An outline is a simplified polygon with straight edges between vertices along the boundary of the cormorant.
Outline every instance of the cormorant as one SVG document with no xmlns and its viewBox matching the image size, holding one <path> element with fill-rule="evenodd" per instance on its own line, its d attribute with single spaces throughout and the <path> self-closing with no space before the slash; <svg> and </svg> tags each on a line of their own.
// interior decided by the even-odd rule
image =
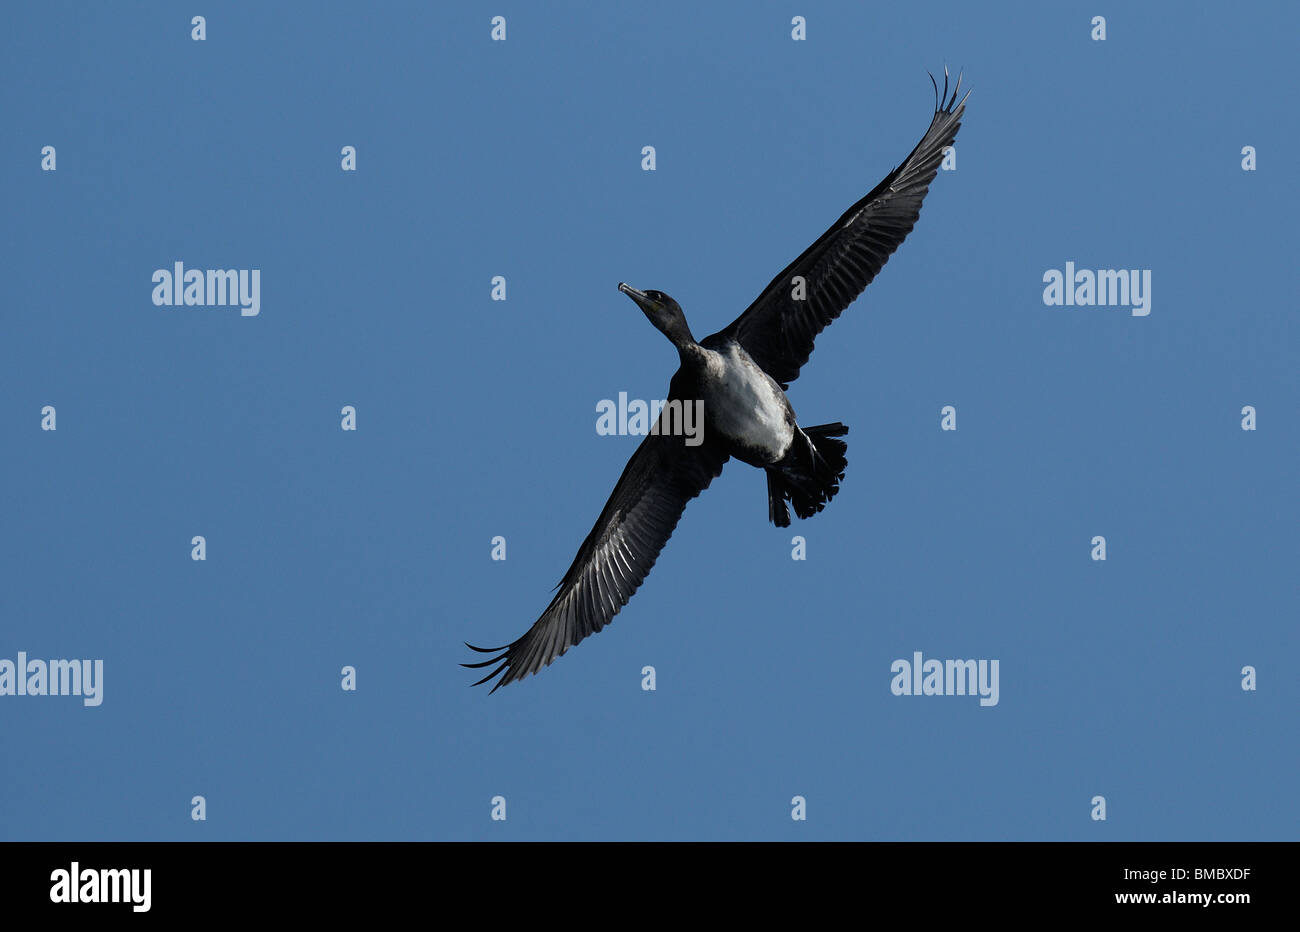
<svg viewBox="0 0 1300 932">
<path fill-rule="evenodd" d="M 913 228 L 928 188 L 960 126 L 966 96 L 957 102 L 962 77 L 949 97 L 947 68 L 942 94 L 935 83 L 936 108 L 929 129 L 907 158 L 774 279 L 750 306 L 725 329 L 696 342 L 678 303 L 663 292 L 618 285 L 677 348 L 682 364 L 671 380 L 668 401 L 657 423 L 630 459 L 604 508 L 542 616 L 517 640 L 499 649 L 465 645 L 481 653 L 505 653 L 465 667 L 497 666 L 474 686 L 501 676 L 492 691 L 536 672 L 609 623 L 644 580 L 676 526 L 688 501 L 703 492 L 731 456 L 766 471 L 770 519 L 778 528 L 790 525 L 789 506 L 801 520 L 819 512 L 836 493 L 846 465 L 846 427 L 841 422 L 800 429 L 785 392 L 811 354 L 816 336 L 858 297 Z M 704 430 L 693 446 L 670 421 L 675 401 L 684 403 L 703 399 Z"/>
</svg>

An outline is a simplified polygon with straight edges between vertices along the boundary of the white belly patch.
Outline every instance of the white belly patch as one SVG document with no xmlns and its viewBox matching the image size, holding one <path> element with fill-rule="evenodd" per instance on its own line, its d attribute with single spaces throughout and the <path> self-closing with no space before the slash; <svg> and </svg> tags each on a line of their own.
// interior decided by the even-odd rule
<svg viewBox="0 0 1300 932">
<path fill-rule="evenodd" d="M 773 461 L 781 458 L 788 449 L 793 438 L 793 429 L 787 421 L 785 404 L 778 386 L 748 360 L 741 357 L 732 347 L 725 356 L 711 351 L 709 362 L 709 375 L 713 377 L 713 392 L 705 408 L 705 414 L 712 427 L 729 439 L 764 453 Z"/>
</svg>

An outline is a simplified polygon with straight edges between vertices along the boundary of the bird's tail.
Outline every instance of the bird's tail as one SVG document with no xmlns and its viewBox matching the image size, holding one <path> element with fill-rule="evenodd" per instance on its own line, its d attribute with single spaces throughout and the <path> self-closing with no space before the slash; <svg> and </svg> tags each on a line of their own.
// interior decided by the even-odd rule
<svg viewBox="0 0 1300 932">
<path fill-rule="evenodd" d="M 799 518 L 805 519 L 821 511 L 837 492 L 847 464 L 846 454 L 847 443 L 837 438 L 848 434 L 848 426 L 838 422 L 803 429 L 801 434 L 782 460 L 766 468 L 769 500 L 769 518 L 776 527 L 790 526 L 788 502 Z"/>
</svg>

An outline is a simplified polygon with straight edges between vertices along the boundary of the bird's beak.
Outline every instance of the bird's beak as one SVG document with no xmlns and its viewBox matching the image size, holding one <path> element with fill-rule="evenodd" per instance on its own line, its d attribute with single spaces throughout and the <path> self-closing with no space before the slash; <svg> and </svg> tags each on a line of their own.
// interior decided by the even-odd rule
<svg viewBox="0 0 1300 932">
<path fill-rule="evenodd" d="M 618 287 L 619 291 L 625 294 L 633 300 L 643 311 L 648 313 L 655 308 L 655 303 L 643 292 L 625 283 L 620 283 Z"/>
</svg>

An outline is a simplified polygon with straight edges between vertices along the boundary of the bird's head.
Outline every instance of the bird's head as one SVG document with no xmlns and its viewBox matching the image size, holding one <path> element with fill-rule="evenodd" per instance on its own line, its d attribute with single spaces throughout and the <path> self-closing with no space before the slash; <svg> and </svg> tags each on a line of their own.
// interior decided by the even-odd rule
<svg viewBox="0 0 1300 932">
<path fill-rule="evenodd" d="M 674 344 L 680 348 L 694 341 L 684 314 L 679 304 L 673 298 L 657 290 L 641 291 L 625 283 L 619 283 L 619 290 L 635 302 L 654 326 L 666 335 Z"/>
</svg>

